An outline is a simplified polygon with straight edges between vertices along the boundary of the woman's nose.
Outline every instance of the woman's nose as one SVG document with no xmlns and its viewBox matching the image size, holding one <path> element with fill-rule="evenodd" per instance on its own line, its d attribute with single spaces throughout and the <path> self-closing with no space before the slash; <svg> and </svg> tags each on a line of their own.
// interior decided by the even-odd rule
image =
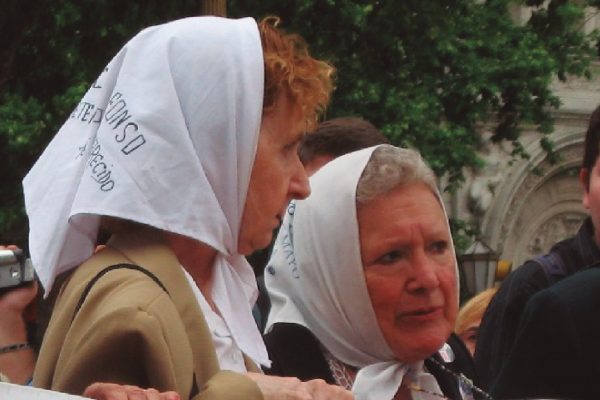
<svg viewBox="0 0 600 400">
<path fill-rule="evenodd" d="M 290 186 L 289 190 L 291 199 L 305 199 L 310 195 L 311 191 L 308 177 L 303 165 L 302 165 L 298 159 L 298 164 L 295 170 L 290 182 Z"/>
<path fill-rule="evenodd" d="M 426 254 L 421 254 L 412 257 L 411 264 L 411 276 L 409 281 L 407 284 L 407 289 L 411 291 L 429 291 L 439 287 L 439 281 L 437 273 L 436 263 L 432 260 L 428 258 Z"/>
</svg>

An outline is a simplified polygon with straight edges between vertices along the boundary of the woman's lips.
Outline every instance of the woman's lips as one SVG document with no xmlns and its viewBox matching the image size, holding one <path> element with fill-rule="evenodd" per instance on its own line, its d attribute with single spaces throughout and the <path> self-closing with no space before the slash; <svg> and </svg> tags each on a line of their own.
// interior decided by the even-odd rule
<svg viewBox="0 0 600 400">
<path fill-rule="evenodd" d="M 426 307 L 405 311 L 400 312 L 397 317 L 398 319 L 425 322 L 431 320 L 437 319 L 443 315 L 443 306 L 434 306 L 432 307 Z"/>
</svg>

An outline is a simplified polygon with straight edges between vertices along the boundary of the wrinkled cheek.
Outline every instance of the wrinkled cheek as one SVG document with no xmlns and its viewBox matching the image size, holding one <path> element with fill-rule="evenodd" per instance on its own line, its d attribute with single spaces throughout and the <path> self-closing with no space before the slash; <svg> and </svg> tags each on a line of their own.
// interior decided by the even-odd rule
<svg viewBox="0 0 600 400">
<path fill-rule="evenodd" d="M 457 282 L 456 275 L 452 274 L 449 278 L 445 287 L 445 316 L 451 328 L 453 327 L 458 313 L 459 307 L 459 288 Z"/>
</svg>

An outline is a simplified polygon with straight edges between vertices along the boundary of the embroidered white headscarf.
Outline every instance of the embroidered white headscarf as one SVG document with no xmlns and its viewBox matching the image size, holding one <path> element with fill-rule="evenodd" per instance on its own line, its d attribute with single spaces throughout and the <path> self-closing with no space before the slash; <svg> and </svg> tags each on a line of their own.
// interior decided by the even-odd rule
<svg viewBox="0 0 600 400">
<path fill-rule="evenodd" d="M 405 375 L 423 388 L 441 393 L 434 377 L 423 370 L 423 361 L 411 364 L 397 360 L 384 338 L 371 303 L 365 280 L 360 251 L 360 242 L 356 206 L 356 188 L 361 175 L 376 146 L 342 156 L 328 163 L 311 178 L 311 195 L 305 200 L 290 203 L 275 244 L 272 256 L 265 270 L 265 282 L 272 304 L 266 331 L 279 322 L 300 324 L 305 327 L 338 359 L 347 364 L 361 368 L 352 387 L 357 400 L 389 400 L 394 397 Z"/>
<path fill-rule="evenodd" d="M 269 365 L 268 356 L 251 315 L 251 308 L 257 293 L 254 275 L 246 260 L 237 253 L 239 230 L 260 130 L 264 81 L 262 46 L 256 22 L 250 18 L 236 20 L 213 17 L 193 17 L 145 29 L 128 42 L 111 61 L 80 102 L 24 180 L 25 203 L 30 223 L 30 250 L 33 263 L 47 294 L 58 274 L 75 267 L 93 254 L 101 215 L 107 215 L 138 222 L 196 239 L 218 250 L 215 269 L 213 298 L 240 348 L 257 363 Z"/>
</svg>

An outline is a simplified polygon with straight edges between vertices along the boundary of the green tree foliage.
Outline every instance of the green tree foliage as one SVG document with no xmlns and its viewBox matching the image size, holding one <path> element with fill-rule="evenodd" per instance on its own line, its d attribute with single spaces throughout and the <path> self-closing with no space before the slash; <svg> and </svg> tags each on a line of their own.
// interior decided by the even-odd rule
<svg viewBox="0 0 600 400">
<path fill-rule="evenodd" d="M 434 0 L 371 1 L 349 0 L 292 0 L 286 1 L 262 0 L 255 3 L 230 1 L 229 14 L 262 17 L 268 14 L 279 15 L 287 27 L 305 37 L 316 54 L 328 58 L 338 69 L 337 87 L 328 116 L 362 116 L 383 130 L 395 144 L 415 147 L 423 154 L 438 176 L 447 176 L 450 183 L 446 190 L 455 190 L 462 182 L 465 168 L 480 168 L 484 163 L 476 154 L 481 145 L 482 124 L 492 125 L 494 142 L 511 142 L 514 157 L 529 157 L 519 139 L 523 124 L 536 126 L 540 134 L 540 144 L 551 160 L 555 159 L 552 142 L 547 135 L 553 131 L 552 110 L 559 108 L 560 100 L 549 89 L 555 77 L 565 81 L 570 75 L 590 77 L 590 63 L 597 58 L 597 34 L 585 35 L 582 31 L 586 6 L 598 8 L 600 1 L 534 0 Z M 462 221 L 451 221 L 457 248 L 464 251 L 477 229 Z M 523 24 L 515 23 L 509 12 L 512 7 L 520 4 L 532 7 L 532 16 Z"/>
<path fill-rule="evenodd" d="M 345 0 L 294 0 L 286 1 L 262 0 L 255 3 L 230 1 L 229 14 L 262 16 L 272 13 L 280 16 L 291 30 L 301 33 L 317 54 L 331 60 L 338 69 L 337 89 L 328 116 L 361 115 L 381 128 L 396 144 L 414 146 L 422 152 L 438 175 L 447 174 L 453 184 L 461 183 L 463 167 L 478 167 L 481 163 L 476 154 L 481 139 L 478 128 L 483 121 L 495 121 L 493 141 L 512 141 L 515 155 L 527 156 L 518 141 L 521 123 L 534 124 L 543 135 L 545 148 L 553 149 L 544 135 L 552 131 L 551 109 L 559 107 L 559 100 L 550 92 L 549 85 L 554 76 L 564 79 L 570 75 L 588 75 L 590 61 L 596 58 L 596 36 L 584 36 L 580 29 L 584 16 L 583 1 L 551 0 L 547 8 L 541 8 L 543 1 L 527 1 L 528 5 L 535 7 L 531 19 L 523 26 L 515 25 L 509 14 L 509 6 L 518 2 L 503 0 L 439 0 L 433 1 L 411 0 L 396 1 L 390 0 L 367 1 Z"/>
<path fill-rule="evenodd" d="M 110 59 L 127 40 L 143 27 L 182 17 L 199 14 L 200 6 L 198 1 L 182 0 L 175 2 L 152 0 L 141 2 L 124 2 L 112 0 L 78 1 L 48 1 L 40 0 L 29 2 L 11 0 L 3 2 L 0 16 L 0 36 L 4 41 L 0 66 L 0 155 L 3 177 L 0 184 L 0 244 L 16 243 L 26 248 L 28 226 L 23 207 L 21 180 L 45 146 L 53 136 L 76 104 Z"/>
<path fill-rule="evenodd" d="M 460 184 L 464 167 L 477 167 L 482 163 L 475 154 L 481 140 L 477 130 L 482 121 L 495 121 L 494 141 L 512 141 L 515 155 L 526 155 L 518 141 L 520 124 L 536 124 L 547 149 L 553 149 L 545 134 L 552 131 L 551 109 L 558 107 L 559 101 L 549 90 L 549 84 L 555 75 L 564 80 L 570 75 L 589 75 L 589 62 L 596 57 L 595 36 L 584 36 L 579 29 L 584 18 L 583 5 L 598 6 L 600 1 L 551 0 L 546 8 L 541 7 L 543 0 L 522 0 L 535 10 L 526 26 L 515 25 L 508 14 L 509 0 L 404 0 L 400 1 L 328 0 L 247 1 L 229 0 L 228 15 L 262 17 L 269 14 L 281 15 L 285 27 L 304 36 L 315 53 L 332 61 L 338 69 L 337 89 L 327 117 L 354 115 L 362 116 L 376 124 L 397 144 L 414 146 L 420 150 L 438 174 L 446 174 L 454 184 Z M 55 1 L 33 0 L 27 3 L 7 0 L 0 15 L 0 37 L 5 41 L 0 50 L 0 153 L 4 178 L 0 184 L 0 243 L 26 244 L 27 227 L 23 207 L 20 181 L 82 95 L 119 47 L 142 27 L 200 13 L 199 0 L 127 2 L 112 0 Z"/>
</svg>

